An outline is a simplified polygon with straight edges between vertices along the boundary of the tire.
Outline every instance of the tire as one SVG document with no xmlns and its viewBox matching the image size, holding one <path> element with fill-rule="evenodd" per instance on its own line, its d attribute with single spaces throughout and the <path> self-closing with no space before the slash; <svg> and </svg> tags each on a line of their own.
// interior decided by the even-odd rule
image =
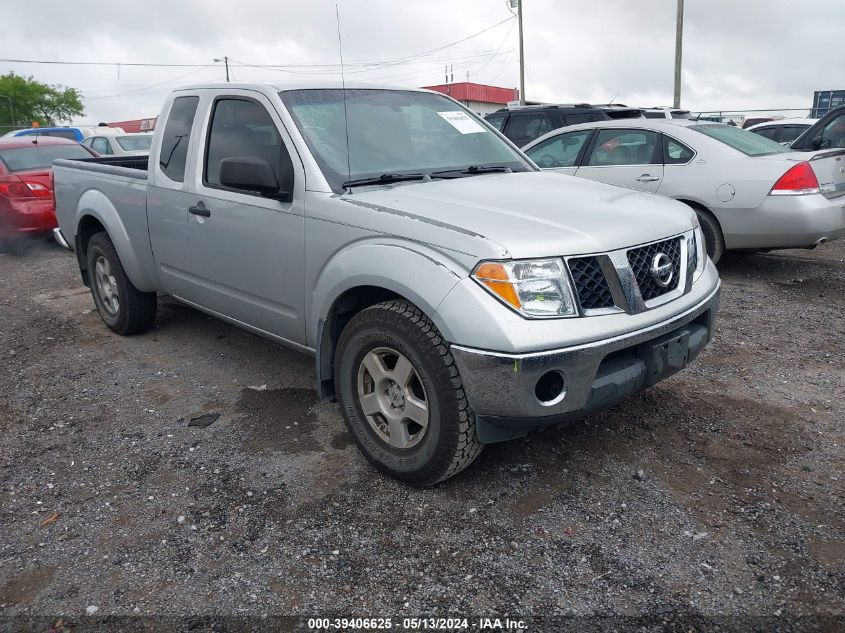
<svg viewBox="0 0 845 633">
<path fill-rule="evenodd" d="M 708 255 L 715 264 L 721 259 L 725 252 L 725 244 L 723 234 L 720 225 L 714 216 L 708 212 L 700 209 L 695 209 L 705 238 L 705 246 Z"/>
<path fill-rule="evenodd" d="M 89 242 L 86 256 L 90 288 L 95 304 L 102 319 L 111 330 L 120 335 L 129 335 L 144 332 L 151 328 L 155 321 L 157 306 L 157 297 L 155 292 L 141 292 L 132 283 L 126 275 L 116 251 L 106 232 L 99 232 L 92 236 Z"/>
<path fill-rule="evenodd" d="M 432 322 L 416 307 L 403 300 L 384 302 L 365 309 L 354 316 L 341 333 L 335 357 L 335 383 L 339 400 L 347 426 L 365 457 L 381 471 L 407 483 L 420 486 L 432 486 L 453 476 L 471 464 L 483 448 L 476 435 L 475 416 L 466 399 L 461 379 L 448 345 Z M 426 426 L 419 425 L 421 404 L 425 405 L 427 420 Z M 391 423 L 384 412 L 394 417 Z"/>
</svg>

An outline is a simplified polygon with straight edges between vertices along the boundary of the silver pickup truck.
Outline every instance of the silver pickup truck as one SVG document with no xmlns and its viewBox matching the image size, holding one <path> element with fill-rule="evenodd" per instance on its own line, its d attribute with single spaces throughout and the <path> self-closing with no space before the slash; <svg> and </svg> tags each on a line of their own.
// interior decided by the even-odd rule
<svg viewBox="0 0 845 633">
<path fill-rule="evenodd" d="M 154 325 L 158 292 L 316 358 L 316 388 L 323 399 L 338 400 L 351 433 L 365 456 L 381 470 L 410 483 L 429 486 L 456 474 L 476 459 L 484 444 L 519 437 L 540 426 L 563 422 L 612 405 L 684 368 L 713 337 L 720 287 L 717 271 L 704 253 L 702 235 L 693 210 L 673 200 L 557 174 L 543 173 L 490 125 L 447 96 L 420 90 L 330 86 L 309 88 L 245 84 L 213 84 L 177 90 L 165 101 L 148 159 L 128 157 L 54 161 L 59 241 L 75 251 L 83 278 L 106 325 L 118 334 L 140 333 Z"/>
</svg>

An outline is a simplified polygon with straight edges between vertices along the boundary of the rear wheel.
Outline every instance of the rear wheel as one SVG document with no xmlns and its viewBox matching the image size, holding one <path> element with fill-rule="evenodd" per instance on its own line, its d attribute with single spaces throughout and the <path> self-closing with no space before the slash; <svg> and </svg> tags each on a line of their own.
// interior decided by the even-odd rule
<svg viewBox="0 0 845 633">
<path fill-rule="evenodd" d="M 472 463 L 482 449 L 475 430 L 475 417 L 466 400 L 460 376 L 447 344 L 431 321 L 416 307 L 404 301 L 388 301 L 363 310 L 351 319 L 341 334 L 335 358 L 335 383 L 346 423 L 357 444 L 368 460 L 385 473 L 414 485 L 430 486 L 453 476 Z"/>
<path fill-rule="evenodd" d="M 105 232 L 100 232 L 91 237 L 87 251 L 87 267 L 91 292 L 97 309 L 106 325 L 113 331 L 122 335 L 129 335 L 146 331 L 154 324 L 157 307 L 156 292 L 141 292 L 132 283 L 126 275 L 113 244 Z"/>
</svg>

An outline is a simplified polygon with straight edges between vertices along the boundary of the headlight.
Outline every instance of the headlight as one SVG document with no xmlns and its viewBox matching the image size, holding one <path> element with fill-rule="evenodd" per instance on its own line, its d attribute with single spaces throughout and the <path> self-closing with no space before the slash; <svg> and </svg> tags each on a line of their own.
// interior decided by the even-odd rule
<svg viewBox="0 0 845 633">
<path fill-rule="evenodd" d="M 560 258 L 547 259 L 524 260 L 508 262 L 483 262 L 477 266 L 472 276 L 477 282 L 495 297 L 524 316 L 531 318 L 547 318 L 576 316 L 577 312 L 571 287 L 564 263 Z"/>
<path fill-rule="evenodd" d="M 688 246 L 688 267 L 694 267 L 693 282 L 697 280 L 705 268 L 707 257 L 705 239 L 697 215 L 693 219 L 693 236 Z"/>
</svg>

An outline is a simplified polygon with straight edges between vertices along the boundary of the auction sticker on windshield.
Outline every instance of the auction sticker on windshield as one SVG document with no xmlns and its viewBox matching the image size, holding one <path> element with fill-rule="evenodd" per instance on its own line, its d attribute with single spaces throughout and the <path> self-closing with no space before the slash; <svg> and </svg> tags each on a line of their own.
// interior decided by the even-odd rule
<svg viewBox="0 0 845 633">
<path fill-rule="evenodd" d="M 463 134 L 477 133 L 486 131 L 479 123 L 468 116 L 465 112 L 459 111 L 446 111 L 437 113 L 456 129 Z"/>
</svg>

